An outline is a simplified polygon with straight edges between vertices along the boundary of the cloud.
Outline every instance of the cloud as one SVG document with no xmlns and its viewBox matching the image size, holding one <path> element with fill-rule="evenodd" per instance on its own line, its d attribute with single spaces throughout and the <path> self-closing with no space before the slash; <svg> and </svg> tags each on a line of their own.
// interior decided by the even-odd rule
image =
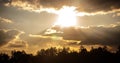
<svg viewBox="0 0 120 63">
<path fill-rule="evenodd" d="M 0 29 L 9 29 L 12 25 L 13 27 L 13 23 L 12 20 L 6 18 L 0 17 Z"/>
<path fill-rule="evenodd" d="M 7 18 L 0 17 L 0 29 L 7 29 L 5 30 L 10 29 L 11 29 L 15 28 L 14 23 L 11 19 L 7 19 Z"/>
<path fill-rule="evenodd" d="M 28 43 L 27 42 L 20 39 L 15 39 L 17 40 L 14 40 L 8 43 L 7 47 L 12 48 L 27 48 L 28 47 Z"/>
<path fill-rule="evenodd" d="M 120 16 L 120 13 L 117 13 L 117 16 Z"/>
<path fill-rule="evenodd" d="M 119 36 L 120 38 L 120 32 L 119 34 L 120 29 L 120 25 L 119 24 L 116 24 L 108 26 L 101 25 L 103 26 L 98 26 L 82 27 L 72 27 L 60 28 L 59 26 L 55 27 L 52 27 L 51 29 L 50 28 L 48 33 L 48 29 L 45 33 L 45 34 L 40 35 L 38 34 L 39 35 L 30 34 L 28 38 L 27 42 L 29 42 L 29 44 L 33 49 L 38 50 L 43 48 L 56 47 L 69 47 L 73 49 L 76 49 L 77 51 L 77 47 L 78 49 L 80 45 L 84 45 L 89 49 L 92 45 L 93 47 L 95 46 L 96 48 L 96 44 L 98 46 L 103 46 L 105 45 L 111 47 L 120 45 L 119 40 L 120 42 Z M 51 32 L 50 30 L 55 30 L 57 31 L 55 32 Z M 59 32 L 61 33 L 58 33 Z M 87 47 L 88 46 L 90 47 Z"/>
<path fill-rule="evenodd" d="M 12 2 L 12 0 L 0 0 L 0 3 L 8 3 Z"/>
<path fill-rule="evenodd" d="M 58 8 L 62 8 L 62 6 L 73 6 L 77 7 L 78 12 L 79 11 L 92 12 L 105 11 L 110 11 L 114 9 L 120 9 L 120 5 L 119 7 L 120 1 L 118 0 L 91 0 L 93 1 L 89 0 L 40 0 L 40 4 L 44 7 L 49 7 Z"/>
<path fill-rule="evenodd" d="M 2 46 L 15 39 L 19 36 L 22 32 L 21 32 L 17 30 L 8 30 L 0 29 L 0 46 Z"/>
<path fill-rule="evenodd" d="M 13 23 L 12 20 L 0 17 L 0 23 L 5 23 L 3 22 L 8 23 Z"/>
<path fill-rule="evenodd" d="M 62 33 L 57 34 L 53 33 L 49 34 L 44 34 L 47 36 L 51 36 L 55 35 L 58 36 L 63 37 L 64 40 L 75 40 L 80 41 L 79 44 L 80 45 L 97 45 L 95 44 L 100 45 L 111 45 L 109 46 L 114 45 L 120 45 L 120 41 L 119 43 L 120 39 L 119 40 L 120 34 L 119 32 L 120 30 L 120 25 L 118 24 L 114 25 L 116 24 L 108 26 L 93 26 L 84 28 L 82 27 L 83 28 L 79 27 L 69 27 L 61 29 L 62 28 L 56 27 L 57 28 L 53 27 L 52 29 L 59 31 L 58 30 L 62 32 Z M 75 44 L 78 45 L 78 43 L 73 41 L 74 42 L 69 43 L 71 44 Z"/>
<path fill-rule="evenodd" d="M 86 12 L 91 13 L 103 11 L 104 12 L 112 11 L 118 9 L 120 9 L 120 4 L 119 6 L 120 2 L 119 0 L 12 0 L 12 1 L 11 5 L 21 7 L 25 9 L 26 8 L 27 9 L 31 9 L 29 10 L 35 9 L 39 10 L 43 8 L 49 8 L 60 9 L 64 6 L 72 6 L 76 7 L 76 10 L 80 12 Z M 10 1 L 6 0 L 6 2 L 8 2 Z"/>
<path fill-rule="evenodd" d="M 40 48 L 44 48 L 55 47 L 59 48 L 60 47 L 70 47 L 74 46 L 69 44 L 72 43 L 73 43 L 73 42 L 77 44 L 81 43 L 79 42 L 81 41 L 73 40 L 64 40 L 63 37 L 62 37 L 55 35 L 50 35 L 52 36 L 48 35 L 47 36 L 43 35 L 34 35 L 30 34 L 29 37 L 29 41 L 27 42 L 30 42 L 33 47 L 38 46 L 37 49 L 38 51 Z"/>
</svg>

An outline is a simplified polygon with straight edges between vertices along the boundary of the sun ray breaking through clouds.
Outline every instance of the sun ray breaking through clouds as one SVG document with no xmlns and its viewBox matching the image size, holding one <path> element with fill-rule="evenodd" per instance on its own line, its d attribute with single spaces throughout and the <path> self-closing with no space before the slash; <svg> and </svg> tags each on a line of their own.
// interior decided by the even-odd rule
<svg viewBox="0 0 120 63">
<path fill-rule="evenodd" d="M 18 49 L 22 50 L 22 48 L 24 48 L 29 49 L 26 51 L 34 52 L 39 49 L 41 48 L 45 48 L 53 46 L 57 47 L 57 46 L 61 47 L 64 46 L 68 46 L 75 49 L 79 47 L 80 45 L 84 45 L 88 46 L 92 45 L 96 46 L 97 45 L 106 45 L 114 48 L 114 46 L 118 46 L 120 39 L 119 41 L 120 31 L 120 6 L 120 0 L 74 0 L 0 0 L 0 40 L 0 47 L 2 47 L 7 44 L 6 49 L 10 49 L 14 48 L 18 50 Z M 18 30 L 26 32 L 23 34 L 19 34 L 19 32 Z M 10 30 L 8 31 L 4 31 L 2 30 Z M 17 33 L 18 31 L 18 35 Z"/>
</svg>

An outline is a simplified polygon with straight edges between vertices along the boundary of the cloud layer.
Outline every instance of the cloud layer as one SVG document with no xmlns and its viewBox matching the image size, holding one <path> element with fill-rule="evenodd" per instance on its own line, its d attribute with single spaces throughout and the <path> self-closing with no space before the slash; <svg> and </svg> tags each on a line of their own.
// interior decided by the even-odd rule
<svg viewBox="0 0 120 63">
<path fill-rule="evenodd" d="M 99 45 L 120 45 L 120 41 L 119 43 L 120 39 L 119 38 L 120 36 L 120 32 L 119 34 L 120 30 L 120 26 L 119 25 L 115 25 L 110 27 L 101 26 L 97 26 L 85 28 L 81 28 L 71 27 L 60 29 L 62 28 L 56 27 L 51 28 L 54 29 L 54 30 L 64 32 L 62 33 L 57 33 L 57 32 L 49 34 L 45 34 L 45 36 L 52 36 L 56 35 L 57 36 L 63 37 L 64 40 L 76 40 L 81 41 L 80 44 L 83 45 L 94 45 L 98 44 Z M 73 43 L 74 44 L 77 42 Z"/>
<path fill-rule="evenodd" d="M 115 9 L 120 9 L 120 0 L 10 0 L 12 1 L 12 5 L 15 6 L 19 6 L 20 7 L 32 9 L 32 8 L 37 9 L 46 8 L 50 8 L 59 9 L 63 7 L 64 6 L 73 6 L 77 8 L 75 9 L 81 12 L 87 12 L 91 13 L 95 12 L 104 11 L 104 12 L 111 11 Z M 4 0 L 6 1 L 2 0 L 0 1 L 9 2 L 9 0 Z M 24 5 L 21 5 L 22 4 Z"/>
</svg>

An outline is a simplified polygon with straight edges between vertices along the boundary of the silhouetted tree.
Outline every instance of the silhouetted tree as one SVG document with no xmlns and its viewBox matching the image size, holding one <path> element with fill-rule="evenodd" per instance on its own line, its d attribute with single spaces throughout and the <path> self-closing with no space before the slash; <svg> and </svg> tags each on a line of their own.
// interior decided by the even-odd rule
<svg viewBox="0 0 120 63">
<path fill-rule="evenodd" d="M 9 56 L 6 54 L 2 54 L 1 52 L 0 57 L 0 63 L 9 63 Z"/>
<path fill-rule="evenodd" d="M 69 53 L 70 49 L 69 48 L 65 48 L 65 46 L 61 51 L 60 50 L 58 55 L 63 56 L 67 55 Z"/>
<path fill-rule="evenodd" d="M 46 49 L 48 50 L 42 49 L 39 51 L 37 53 L 38 56 L 56 56 L 57 54 L 57 49 L 55 47 L 51 47 L 51 48 Z"/>
<path fill-rule="evenodd" d="M 0 63 L 120 63 L 120 47 L 119 47 L 117 52 L 115 53 L 111 53 L 113 52 L 108 51 L 106 46 L 102 47 L 94 48 L 90 49 L 92 50 L 88 52 L 87 49 L 82 46 L 80 46 L 80 51 L 79 53 L 75 51 L 70 51 L 70 48 L 65 48 L 65 47 L 62 49 L 57 49 L 54 47 L 53 47 L 46 49 L 42 49 L 36 53 L 38 54 L 36 55 L 28 54 L 24 51 L 12 51 L 11 57 L 10 57 L 6 54 L 0 54 Z"/>
<path fill-rule="evenodd" d="M 29 61 L 32 55 L 30 54 L 26 54 L 25 51 L 12 51 L 11 62 L 12 63 L 29 63 L 31 61 Z"/>
<path fill-rule="evenodd" d="M 120 54 L 120 46 L 118 46 L 118 50 L 117 53 Z"/>
</svg>

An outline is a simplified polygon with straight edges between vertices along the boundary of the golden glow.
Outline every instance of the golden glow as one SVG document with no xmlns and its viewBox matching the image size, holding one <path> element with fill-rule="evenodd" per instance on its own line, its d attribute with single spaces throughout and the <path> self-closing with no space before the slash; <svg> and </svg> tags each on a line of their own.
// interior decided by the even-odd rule
<svg viewBox="0 0 120 63">
<path fill-rule="evenodd" d="M 75 26 L 76 24 L 76 16 L 75 7 L 68 7 L 64 6 L 61 10 L 58 11 L 58 15 L 59 15 L 57 22 L 54 24 L 57 25 L 64 27 Z"/>
</svg>

